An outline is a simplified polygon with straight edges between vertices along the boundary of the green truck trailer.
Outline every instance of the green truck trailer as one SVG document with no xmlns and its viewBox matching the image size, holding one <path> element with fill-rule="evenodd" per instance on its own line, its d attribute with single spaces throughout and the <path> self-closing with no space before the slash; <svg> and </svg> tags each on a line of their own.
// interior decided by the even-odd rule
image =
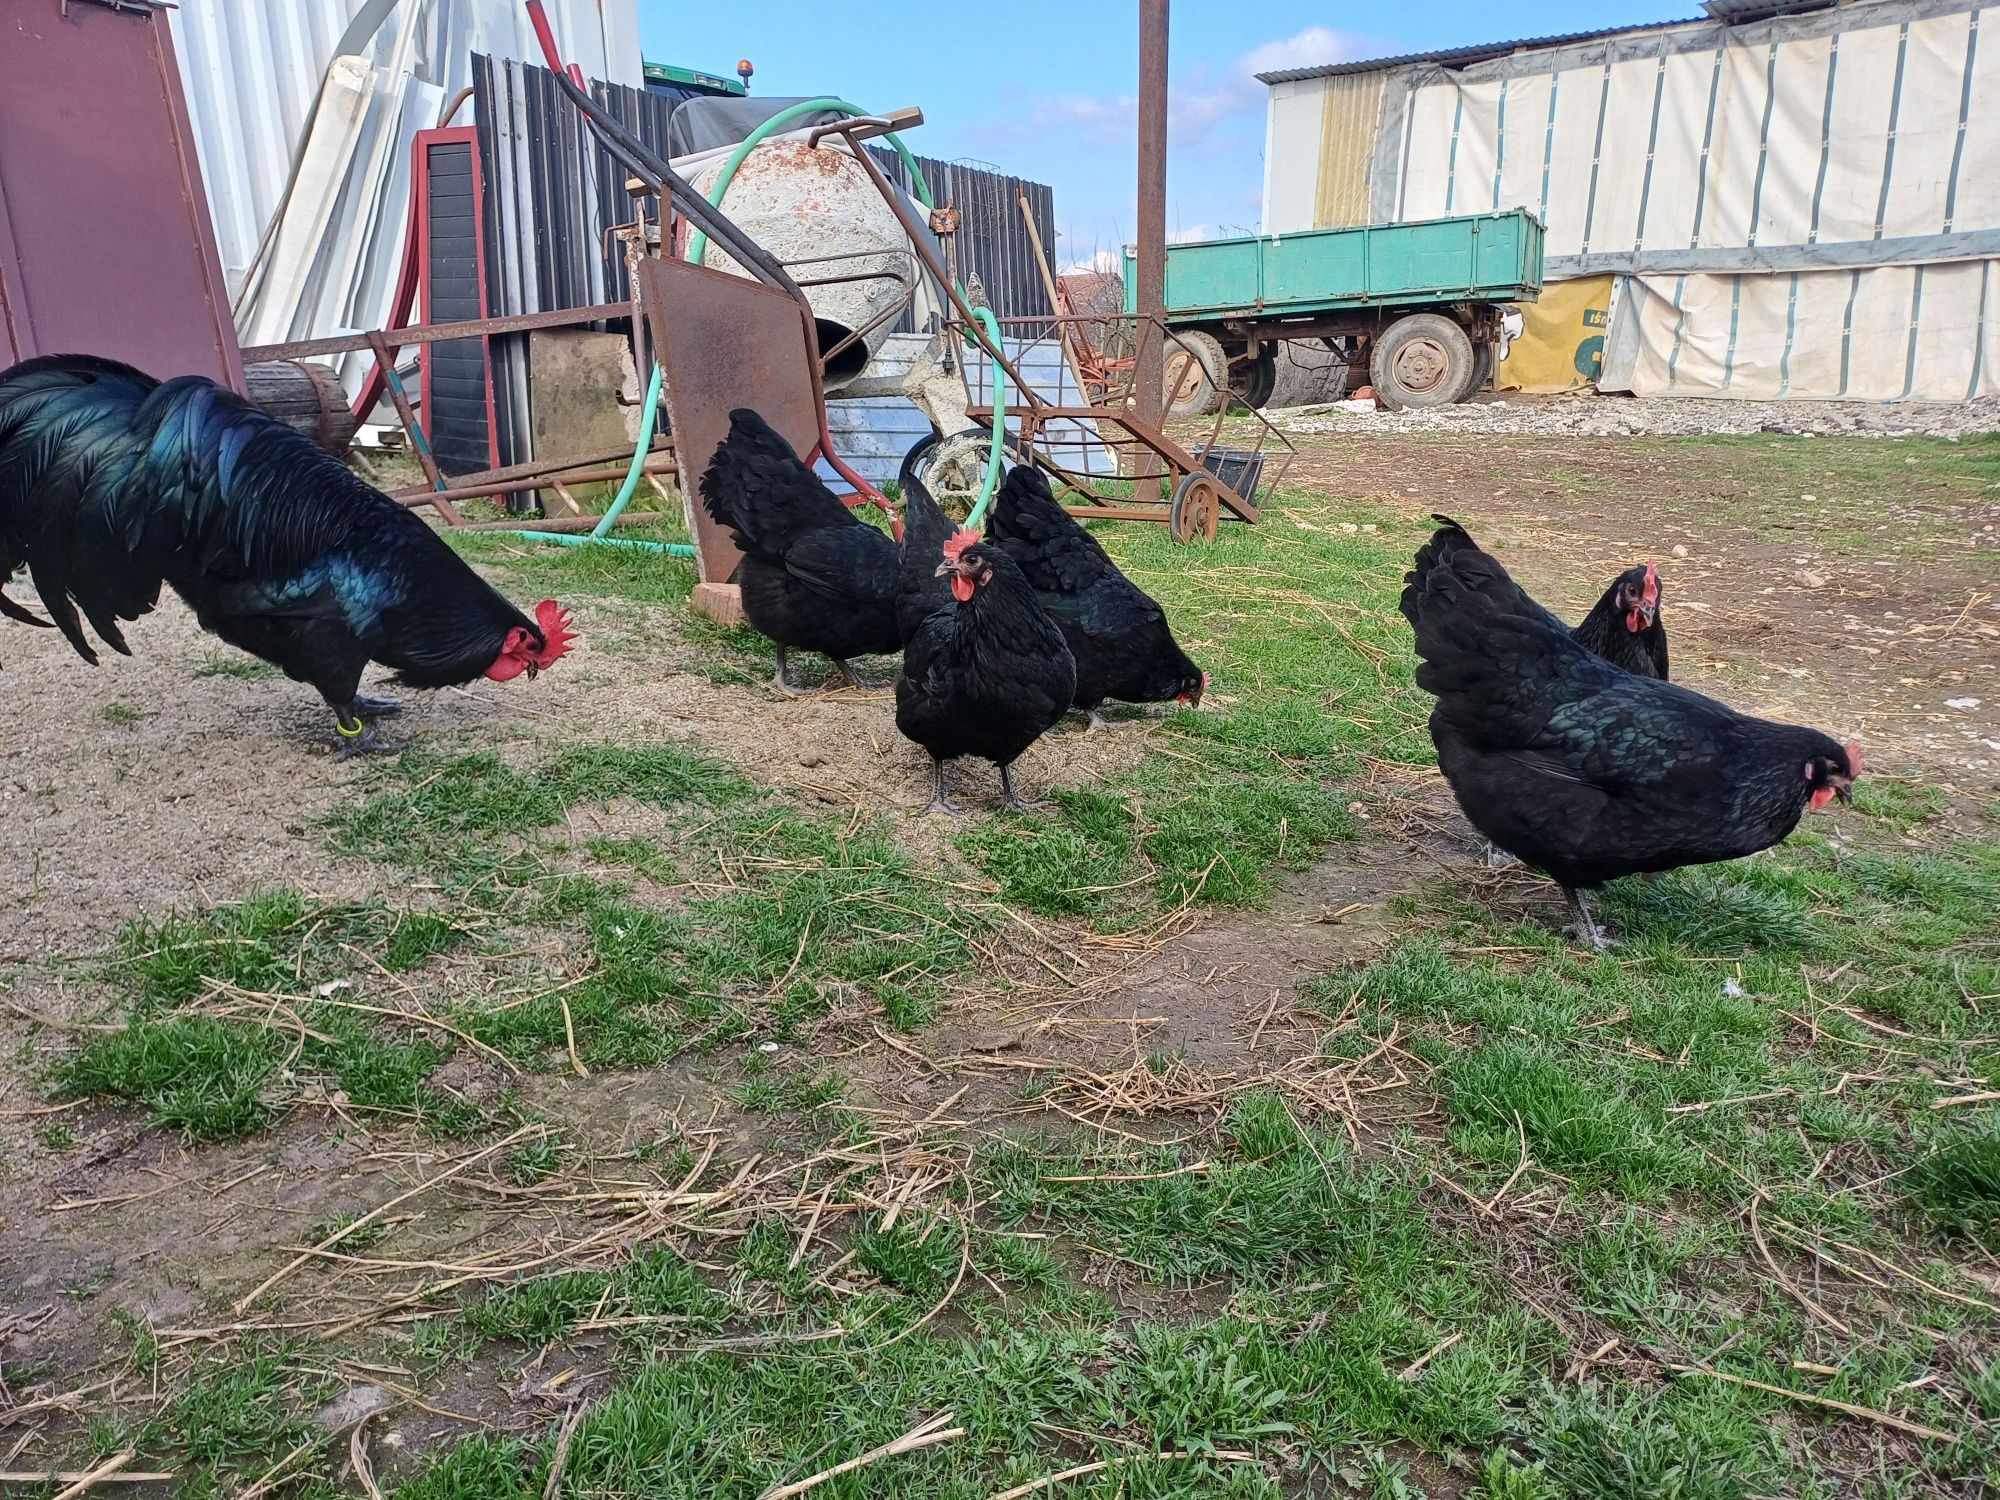
<svg viewBox="0 0 2000 1500">
<path fill-rule="evenodd" d="M 1168 347 L 1167 388 L 1176 415 L 1215 410 L 1230 393 L 1254 408 L 1268 401 L 1276 380 L 1276 345 L 1285 340 L 1317 340 L 1343 353 L 1393 408 L 1429 407 L 1462 400 L 1487 383 L 1510 335 L 1509 304 L 1538 298 L 1543 278 L 1543 225 L 1525 211 L 1168 245 L 1165 269 L 1165 322 L 1177 337 Z M 1126 311 L 1136 311 L 1136 257 L 1128 246 L 1125 267 Z"/>
</svg>

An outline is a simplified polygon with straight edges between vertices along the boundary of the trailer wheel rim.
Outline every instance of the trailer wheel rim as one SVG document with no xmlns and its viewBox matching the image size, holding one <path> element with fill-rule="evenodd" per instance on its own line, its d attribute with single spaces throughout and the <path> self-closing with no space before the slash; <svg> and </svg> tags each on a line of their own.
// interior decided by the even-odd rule
<svg viewBox="0 0 2000 1500">
<path fill-rule="evenodd" d="M 1175 413 L 1200 394 L 1208 376 L 1199 359 L 1185 350 L 1175 348 L 1168 351 L 1163 362 L 1163 393 L 1165 410 Z"/>
<path fill-rule="evenodd" d="M 1391 363 L 1391 373 L 1401 389 L 1413 396 L 1427 396 L 1438 390 L 1452 371 L 1450 353 L 1440 341 L 1427 336 L 1419 336 L 1394 353 Z"/>
</svg>

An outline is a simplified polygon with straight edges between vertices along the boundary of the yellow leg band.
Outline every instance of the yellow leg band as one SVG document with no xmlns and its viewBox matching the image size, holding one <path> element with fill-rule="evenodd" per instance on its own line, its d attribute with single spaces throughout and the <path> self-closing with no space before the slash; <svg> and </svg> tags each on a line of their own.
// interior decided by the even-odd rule
<svg viewBox="0 0 2000 1500">
<path fill-rule="evenodd" d="M 354 728 L 350 729 L 336 718 L 336 731 L 344 737 L 353 738 L 362 735 L 366 729 L 365 723 L 358 721 Z"/>
</svg>

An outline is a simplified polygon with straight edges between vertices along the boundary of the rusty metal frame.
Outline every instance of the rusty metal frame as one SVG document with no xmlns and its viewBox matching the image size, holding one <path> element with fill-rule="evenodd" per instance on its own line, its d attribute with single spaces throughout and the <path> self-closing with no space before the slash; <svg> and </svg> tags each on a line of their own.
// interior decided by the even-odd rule
<svg viewBox="0 0 2000 1500">
<path fill-rule="evenodd" d="M 1017 362 L 989 339 L 949 271 L 926 241 L 924 231 L 871 155 L 859 146 L 859 132 L 879 133 L 883 120 L 863 117 L 818 127 L 812 134 L 815 142 L 830 136 L 842 136 L 904 228 L 913 250 L 959 316 L 946 322 L 946 333 L 958 343 L 962 358 L 969 343 L 997 362 L 1023 401 L 1005 407 L 996 420 L 1019 423 L 1020 440 L 1046 468 L 1089 505 L 1092 517 L 1172 522 L 1176 508 L 1172 502 L 1145 504 L 1142 494 L 1151 482 L 1171 477 L 1176 491 L 1190 476 L 1209 475 L 1221 505 L 1237 519 L 1254 524 L 1261 511 L 1254 495 L 1241 495 L 1203 462 L 1213 449 L 1228 407 L 1226 400 L 1205 440 L 1192 450 L 1167 432 L 1163 424 L 1148 422 L 1134 412 L 1138 374 L 1148 361 L 1135 358 L 1133 378 L 1118 401 L 1108 389 L 1099 403 L 1081 407 L 1056 406 L 1043 400 L 1024 379 Z M 1104 444 L 1132 455 L 1131 479 L 1141 493 L 1137 505 L 1094 491 L 1088 476 L 1054 460 L 1034 438 L 1049 421 L 1066 419 L 1095 423 L 1101 435 L 1106 425 L 1125 434 Z M 1291 464 L 1292 444 L 1259 413 L 1253 413 L 1262 427 L 1252 457 L 1263 456 L 1267 444 L 1275 441 L 1284 455 L 1268 483 L 1255 486 L 1268 498 Z M 1156 320 L 1137 329 L 1140 349 L 1144 354 L 1149 334 L 1157 348 L 1178 337 Z M 967 405 L 967 417 L 990 430 L 997 418 L 991 406 Z M 1059 317 L 1001 320 L 1060 328 L 1063 320 Z"/>
</svg>

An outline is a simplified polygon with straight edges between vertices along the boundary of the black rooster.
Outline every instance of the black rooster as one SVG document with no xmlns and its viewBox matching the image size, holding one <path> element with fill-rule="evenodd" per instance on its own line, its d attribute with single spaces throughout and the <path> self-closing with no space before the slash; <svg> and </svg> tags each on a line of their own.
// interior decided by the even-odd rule
<svg viewBox="0 0 2000 1500">
<path fill-rule="evenodd" d="M 1161 606 L 1124 576 L 1097 541 L 1055 499 L 1043 474 L 1029 463 L 1011 470 L 997 493 L 990 520 L 990 539 L 1018 564 L 1042 608 L 1059 627 L 1076 663 L 1077 680 L 1074 706 L 1088 715 L 1092 730 L 1104 726 L 1098 710 L 1106 699 L 1137 703 L 1174 701 L 1196 707 L 1208 679 L 1175 641 Z"/>
<path fill-rule="evenodd" d="M 982 756 L 998 766 L 1006 806 L 1024 810 L 1010 775 L 1013 761 L 1068 710 L 1075 693 L 1076 669 L 1060 631 L 1042 610 L 1019 567 L 1000 548 L 982 543 L 975 531 L 955 529 L 929 494 L 905 472 L 906 534 L 896 613 L 907 632 L 903 665 L 896 683 L 897 728 L 933 757 L 933 798 L 925 810 L 960 811 L 945 797 L 944 761 L 964 756 Z"/>
<path fill-rule="evenodd" d="M 739 408 L 730 414 L 731 427 L 699 483 L 707 514 L 731 531 L 744 555 L 735 575 L 747 621 L 776 644 L 775 689 L 788 695 L 795 692 L 785 675 L 788 647 L 825 653 L 850 685 L 861 686 L 846 660 L 854 656 L 892 652 L 900 645 L 893 611 L 900 556 L 893 540 L 855 516 L 755 411 Z"/>
<path fill-rule="evenodd" d="M 1552 876 L 1563 887 L 1582 937 L 1601 950 L 1606 944 L 1580 893 L 1622 876 L 1742 857 L 1780 842 L 1792 832 L 1805 809 L 1848 797 L 1862 766 L 1861 750 L 1812 729 L 1752 719 L 1678 685 L 1621 671 L 1586 650 L 1459 527 L 1448 524 L 1419 551 L 1401 597 L 1401 610 L 1415 629 L 1419 685 L 1438 699 L 1429 721 L 1442 770 L 1467 818 L 1493 843 Z"/>
<path fill-rule="evenodd" d="M 398 681 L 421 689 L 534 674 L 566 653 L 572 640 L 567 613 L 545 600 L 532 621 L 496 592 L 410 511 L 363 483 L 323 449 L 208 379 L 188 376 L 161 383 L 128 366 L 91 356 L 65 355 L 31 360 L 0 373 L 0 585 L 25 564 L 48 613 L 85 661 L 97 662 L 78 613 L 107 646 L 130 654 L 117 622 L 150 612 L 164 583 L 184 598 L 203 628 L 314 686 L 334 711 L 341 755 L 394 748 L 359 717 L 394 713 L 400 704 L 358 696 L 360 677 L 371 660 L 396 669 Z M 0 593 L 0 613 L 33 624 L 48 624 Z"/>
<path fill-rule="evenodd" d="M 1655 564 L 1635 565 L 1618 576 L 1572 634 L 1584 648 L 1623 669 L 1638 675 L 1667 680 L 1670 672 L 1665 627 L 1661 614 L 1662 592 Z"/>
</svg>

